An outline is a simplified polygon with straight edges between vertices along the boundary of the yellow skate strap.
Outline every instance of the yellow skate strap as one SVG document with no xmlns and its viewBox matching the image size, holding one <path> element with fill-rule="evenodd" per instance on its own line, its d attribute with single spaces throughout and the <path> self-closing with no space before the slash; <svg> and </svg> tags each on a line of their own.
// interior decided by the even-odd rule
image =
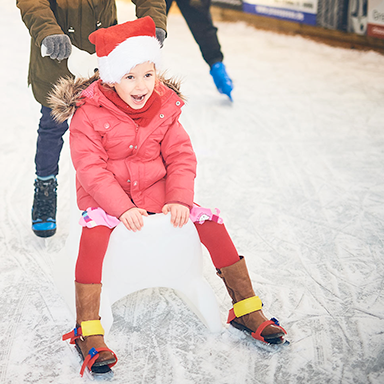
<svg viewBox="0 0 384 384">
<path fill-rule="evenodd" d="M 104 335 L 104 330 L 101 324 L 100 320 L 91 320 L 89 321 L 85 321 L 81 322 L 82 335 L 85 337 L 86 336 L 99 335 Z"/>
<path fill-rule="evenodd" d="M 240 317 L 259 310 L 262 309 L 262 303 L 261 299 L 257 296 L 254 296 L 240 301 L 234 304 L 233 307 L 234 313 L 236 317 Z"/>
</svg>

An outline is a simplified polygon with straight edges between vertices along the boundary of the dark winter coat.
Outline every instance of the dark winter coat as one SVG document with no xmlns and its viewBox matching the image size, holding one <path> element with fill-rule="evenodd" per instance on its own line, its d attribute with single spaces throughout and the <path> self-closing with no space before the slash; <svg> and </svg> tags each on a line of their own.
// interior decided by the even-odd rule
<svg viewBox="0 0 384 384">
<path fill-rule="evenodd" d="M 99 89 L 98 82 L 90 80 L 87 85 L 91 83 L 85 90 L 81 79 L 74 82 L 62 79 L 58 84 L 51 98 L 51 107 L 54 113 L 61 121 L 66 119 L 76 110 L 71 120 L 70 129 L 70 144 L 72 161 L 76 171 L 77 202 L 81 210 L 100 207 L 110 215 L 117 217 L 134 206 L 159 214 L 166 203 L 180 203 L 192 208 L 197 161 L 189 137 L 179 121 L 183 101 L 172 88 L 175 89 L 175 83 L 166 82 L 168 86 L 161 82 L 155 88 L 161 99 L 161 108 L 147 126 L 140 126 L 110 101 Z"/>
<path fill-rule="evenodd" d="M 41 43 L 45 37 L 55 34 L 65 34 L 69 36 L 73 45 L 90 53 L 95 53 L 95 46 L 88 41 L 89 34 L 99 28 L 105 28 L 117 23 L 116 7 L 115 0 L 16 0 L 17 6 L 20 10 L 22 18 L 31 35 L 31 44 L 28 83 L 32 85 L 33 94 L 40 104 L 47 106 L 47 95 L 60 77 L 72 76 L 67 67 L 67 59 L 59 62 L 48 57 L 41 57 Z M 155 23 L 156 27 L 166 30 L 166 13 L 164 0 L 132 0 L 136 5 L 136 13 L 138 17 L 151 16 Z"/>
</svg>

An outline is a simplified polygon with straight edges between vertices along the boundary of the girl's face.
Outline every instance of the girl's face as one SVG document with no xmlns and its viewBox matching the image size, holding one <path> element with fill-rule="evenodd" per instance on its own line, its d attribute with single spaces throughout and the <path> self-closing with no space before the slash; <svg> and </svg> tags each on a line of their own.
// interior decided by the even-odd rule
<svg viewBox="0 0 384 384">
<path fill-rule="evenodd" d="M 133 68 L 121 79 L 120 83 L 113 84 L 116 91 L 122 100 L 126 102 L 132 109 L 142 109 L 152 94 L 155 86 L 156 75 L 154 63 L 147 62 L 137 65 Z"/>
</svg>

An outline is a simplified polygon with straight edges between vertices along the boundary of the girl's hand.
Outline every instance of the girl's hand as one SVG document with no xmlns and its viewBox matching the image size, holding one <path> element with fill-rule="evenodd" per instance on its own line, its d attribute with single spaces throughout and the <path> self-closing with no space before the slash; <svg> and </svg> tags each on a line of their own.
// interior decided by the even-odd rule
<svg viewBox="0 0 384 384">
<path fill-rule="evenodd" d="M 133 232 L 140 231 L 143 226 L 144 225 L 142 216 L 148 216 L 148 214 L 146 210 L 135 207 L 134 207 L 123 213 L 119 218 L 120 222 L 121 220 L 128 230 L 132 230 Z"/>
<path fill-rule="evenodd" d="M 175 227 L 180 227 L 180 228 L 185 225 L 188 221 L 189 220 L 190 212 L 189 208 L 181 204 L 173 203 L 164 205 L 162 211 L 165 215 L 169 212 L 171 212 L 171 223 Z"/>
</svg>

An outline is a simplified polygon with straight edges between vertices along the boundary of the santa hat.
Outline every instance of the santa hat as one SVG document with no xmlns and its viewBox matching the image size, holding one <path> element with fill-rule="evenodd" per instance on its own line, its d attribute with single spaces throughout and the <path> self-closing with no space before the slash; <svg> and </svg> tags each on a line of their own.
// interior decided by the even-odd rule
<svg viewBox="0 0 384 384">
<path fill-rule="evenodd" d="M 119 83 L 122 77 L 137 65 L 148 61 L 153 63 L 158 67 L 160 63 L 160 44 L 156 37 L 156 29 L 155 24 L 151 17 L 147 16 L 146 17 L 105 28 L 99 29 L 89 35 L 89 40 L 96 46 L 96 53 L 98 60 L 98 66 L 100 77 L 104 82 L 111 83 Z"/>
</svg>

